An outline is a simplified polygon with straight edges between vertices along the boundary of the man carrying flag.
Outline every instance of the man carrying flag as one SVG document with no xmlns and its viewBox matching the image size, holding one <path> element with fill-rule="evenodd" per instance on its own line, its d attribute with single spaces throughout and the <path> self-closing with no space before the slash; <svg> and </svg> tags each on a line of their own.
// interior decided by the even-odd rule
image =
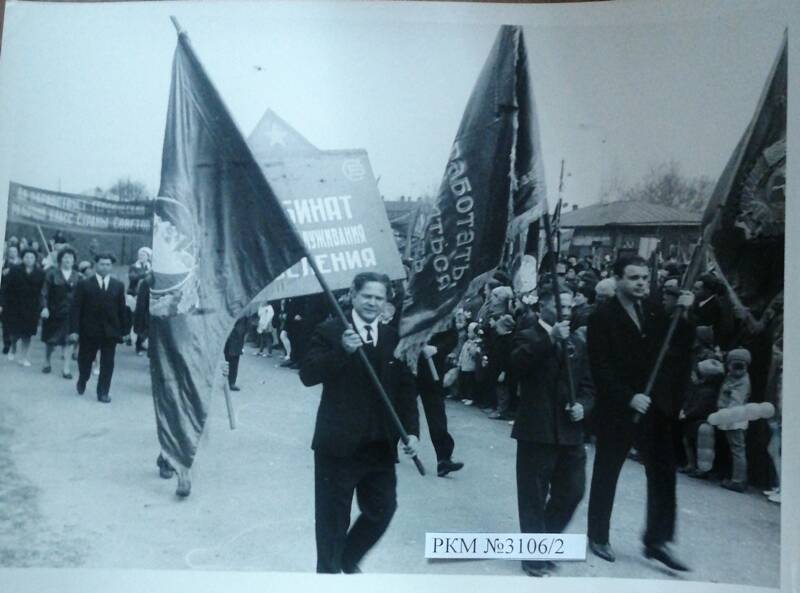
<svg viewBox="0 0 800 593">
<path fill-rule="evenodd" d="M 179 472 L 178 495 L 187 496 L 191 490 L 188 475 L 207 416 L 209 399 L 216 380 L 225 342 L 241 312 L 264 287 L 305 255 L 304 247 L 217 92 L 206 75 L 186 36 L 174 20 L 179 34 L 174 60 L 163 152 L 161 182 L 154 215 L 152 283 L 150 295 L 151 377 L 161 454 L 158 461 L 162 469 L 173 467 Z"/>
</svg>

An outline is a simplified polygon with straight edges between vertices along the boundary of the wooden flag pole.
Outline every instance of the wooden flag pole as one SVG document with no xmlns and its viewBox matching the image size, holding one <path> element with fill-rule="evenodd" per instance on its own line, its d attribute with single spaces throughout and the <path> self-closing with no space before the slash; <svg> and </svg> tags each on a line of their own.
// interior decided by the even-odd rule
<svg viewBox="0 0 800 593">
<path fill-rule="evenodd" d="M 226 375 L 223 382 L 223 388 L 229 421 L 229 425 L 231 430 L 235 430 L 236 428 L 235 411 L 234 411 L 232 399 L 230 391 L 228 376 Z"/>
<path fill-rule="evenodd" d="M 546 212 L 543 217 L 544 221 L 546 239 L 548 244 L 548 251 L 551 255 L 550 259 L 551 261 L 551 283 L 555 307 L 557 324 L 562 321 L 562 317 L 560 296 L 561 290 L 558 282 L 557 271 L 557 264 L 558 254 L 553 251 L 554 246 L 553 239 L 553 230 L 551 226 L 550 213 Z M 568 394 L 570 407 L 576 403 L 576 390 L 573 377 L 571 360 L 568 353 L 564 347 L 563 352 L 563 359 L 568 379 L 569 394 Z"/>
<path fill-rule="evenodd" d="M 44 245 L 45 249 L 47 252 L 48 258 L 51 254 L 51 251 L 49 245 L 41 227 L 38 223 L 36 226 Z"/>
<path fill-rule="evenodd" d="M 662 343 L 652 370 L 649 376 L 644 393 L 648 397 L 650 397 L 656 381 L 671 343 L 673 337 L 680 319 L 687 309 L 680 305 L 675 308 L 666 334 Z M 705 248 L 702 233 L 694 247 L 690 262 L 683 279 L 682 286 L 684 290 L 694 279 L 696 273 L 697 263 Z M 637 423 L 641 420 L 642 414 L 635 412 L 633 422 Z"/>
</svg>

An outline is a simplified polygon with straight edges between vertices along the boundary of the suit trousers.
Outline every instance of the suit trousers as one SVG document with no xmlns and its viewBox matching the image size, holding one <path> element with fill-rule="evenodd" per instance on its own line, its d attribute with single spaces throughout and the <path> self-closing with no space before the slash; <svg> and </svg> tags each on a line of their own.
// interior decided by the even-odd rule
<svg viewBox="0 0 800 593">
<path fill-rule="evenodd" d="M 437 456 L 437 461 L 447 460 L 451 458 L 454 448 L 454 441 L 448 430 L 444 396 L 444 391 L 440 383 L 429 380 L 419 380 L 418 385 L 420 397 L 427 422 L 431 439 Z"/>
<path fill-rule="evenodd" d="M 100 372 L 97 385 L 97 396 L 108 395 L 112 378 L 114 367 L 115 350 L 118 342 L 117 338 L 85 336 L 81 335 L 79 339 L 78 362 L 79 378 L 77 383 L 85 385 L 91 376 L 92 366 L 99 350 L 100 354 Z"/>
<path fill-rule="evenodd" d="M 371 462 L 352 457 L 340 458 L 315 451 L 315 523 L 318 573 L 333 573 L 348 572 L 357 566 L 360 561 L 385 532 L 397 507 L 395 463 L 392 459 Z M 350 528 L 351 508 L 354 491 L 361 514 Z"/>
<path fill-rule="evenodd" d="M 521 533 L 561 533 L 567 526 L 584 495 L 586 484 L 585 468 L 586 464 L 586 455 L 584 445 L 566 445 L 548 444 L 517 440 L 516 472 L 518 505 Z"/>
<path fill-rule="evenodd" d="M 610 522 L 619 474 L 634 440 L 644 461 L 647 483 L 647 504 L 646 527 L 643 537 L 644 545 L 657 545 L 672 541 L 674 537 L 676 514 L 676 465 L 672 431 L 672 421 L 652 407 L 639 423 L 626 429 L 615 430 L 603 429 L 598 430 L 588 512 L 588 536 L 590 540 L 602 544 L 609 543 Z"/>
<path fill-rule="evenodd" d="M 230 387 L 235 386 L 238 378 L 238 373 L 239 367 L 240 357 L 241 356 L 237 355 L 232 356 L 225 356 L 225 360 L 229 363 L 228 378 L 228 382 Z"/>
</svg>

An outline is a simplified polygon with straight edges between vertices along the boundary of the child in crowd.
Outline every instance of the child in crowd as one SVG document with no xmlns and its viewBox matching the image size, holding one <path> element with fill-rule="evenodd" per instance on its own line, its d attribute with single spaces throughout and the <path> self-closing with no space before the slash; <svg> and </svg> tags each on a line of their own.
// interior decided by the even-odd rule
<svg viewBox="0 0 800 593">
<path fill-rule="evenodd" d="M 256 355 L 264 357 L 272 357 L 272 350 L 274 346 L 272 338 L 272 323 L 274 315 L 274 308 L 267 302 L 261 305 L 258 309 L 258 320 L 256 329 L 259 341 L 259 349 Z M 264 351 L 266 347 L 266 354 Z"/>
<path fill-rule="evenodd" d="M 717 398 L 725 372 L 722 362 L 714 358 L 708 358 L 696 362 L 693 368 L 691 382 L 685 402 L 679 414 L 679 419 L 682 424 L 682 441 L 687 459 L 687 465 L 678 470 L 694 477 L 702 478 L 707 476 L 708 472 L 699 471 L 697 467 L 697 435 L 700 425 L 704 423 L 710 414 L 716 411 Z"/>
<path fill-rule="evenodd" d="M 474 395 L 476 380 L 476 373 L 482 357 L 482 339 L 479 333 L 479 325 L 475 322 L 471 322 L 467 328 L 467 340 L 461 350 L 458 362 L 459 373 L 458 380 L 458 388 L 462 401 L 465 405 L 472 405 L 474 400 Z"/>
<path fill-rule="evenodd" d="M 751 353 L 743 347 L 729 351 L 726 358 L 726 374 L 719 391 L 717 406 L 719 410 L 742 406 L 748 402 L 751 391 L 748 369 L 751 362 Z M 722 486 L 727 489 L 738 492 L 745 492 L 747 485 L 747 465 L 745 439 L 748 420 L 718 425 L 718 429 L 724 431 L 730 449 L 732 460 L 732 474 L 730 479 L 723 480 Z"/>
</svg>

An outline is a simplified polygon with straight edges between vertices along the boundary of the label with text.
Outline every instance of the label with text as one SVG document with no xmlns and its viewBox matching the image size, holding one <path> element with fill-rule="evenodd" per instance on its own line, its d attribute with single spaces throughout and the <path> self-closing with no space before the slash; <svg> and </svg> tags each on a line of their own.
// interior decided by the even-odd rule
<svg viewBox="0 0 800 593">
<path fill-rule="evenodd" d="M 530 534 L 508 533 L 426 533 L 425 557 L 429 559 L 488 559 L 574 561 L 586 559 L 587 536 L 583 534 Z"/>
</svg>

